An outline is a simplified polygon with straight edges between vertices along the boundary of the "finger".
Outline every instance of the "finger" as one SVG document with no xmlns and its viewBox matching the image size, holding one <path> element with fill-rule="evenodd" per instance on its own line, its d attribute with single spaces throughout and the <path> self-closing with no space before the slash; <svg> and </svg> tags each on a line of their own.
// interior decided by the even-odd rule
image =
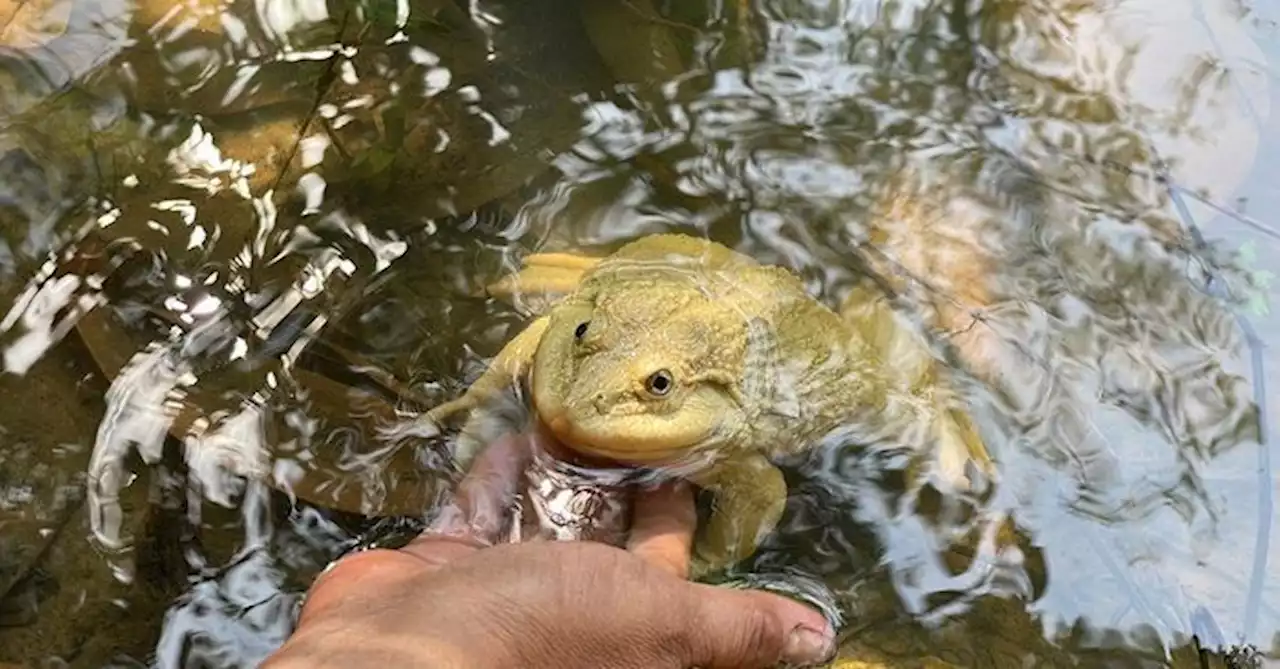
<svg viewBox="0 0 1280 669">
<path fill-rule="evenodd" d="M 688 610 L 692 619 L 683 622 L 686 633 L 686 666 L 707 667 L 767 667 L 783 662 L 791 665 L 808 666 L 829 661 L 835 652 L 835 633 L 823 615 L 807 606 L 778 595 L 758 591 L 736 590 L 704 585 L 694 585 L 689 592 Z"/>
<path fill-rule="evenodd" d="M 476 537 L 491 543 L 495 542 L 508 521 L 513 503 L 521 487 L 525 472 L 532 456 L 531 445 L 526 435 L 507 434 L 490 444 L 474 461 L 470 469 L 459 484 L 455 493 L 454 502 Z"/>
<path fill-rule="evenodd" d="M 522 435 L 508 434 L 489 445 L 475 459 L 470 469 L 459 483 L 451 499 L 443 505 L 437 516 L 422 534 L 402 549 L 415 552 L 443 550 L 430 547 L 443 543 L 468 544 L 477 549 L 497 543 L 508 521 L 512 504 L 519 489 L 531 455 L 528 439 Z"/>
<path fill-rule="evenodd" d="M 634 503 L 630 533 L 626 549 L 656 566 L 681 578 L 687 578 L 697 518 L 692 487 L 683 481 L 675 481 L 652 488 L 637 491 Z"/>
</svg>

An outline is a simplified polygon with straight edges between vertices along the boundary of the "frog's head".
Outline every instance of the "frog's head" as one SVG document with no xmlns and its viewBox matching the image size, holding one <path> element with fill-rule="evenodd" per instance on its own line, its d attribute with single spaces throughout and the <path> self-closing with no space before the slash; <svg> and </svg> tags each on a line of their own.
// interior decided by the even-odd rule
<svg viewBox="0 0 1280 669">
<path fill-rule="evenodd" d="M 693 286 L 674 282 L 655 282 L 592 294 L 582 292 L 553 308 L 533 361 L 532 386 L 533 403 L 541 420 L 562 443 L 580 453 L 626 463 L 655 465 L 674 462 L 722 440 L 745 422 L 739 391 L 746 329 L 743 319 Z"/>
</svg>

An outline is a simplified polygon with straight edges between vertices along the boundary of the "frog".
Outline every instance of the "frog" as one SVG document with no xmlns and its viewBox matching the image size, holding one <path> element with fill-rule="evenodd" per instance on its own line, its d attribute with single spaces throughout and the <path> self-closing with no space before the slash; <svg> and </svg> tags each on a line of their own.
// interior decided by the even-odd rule
<svg viewBox="0 0 1280 669">
<path fill-rule="evenodd" d="M 883 435 L 925 428 L 923 438 L 909 439 L 914 471 L 929 465 L 941 489 L 970 489 L 977 478 L 994 478 L 994 461 L 971 415 L 949 381 L 947 368 L 934 356 L 924 335 L 896 316 L 885 292 L 867 281 L 856 286 L 835 309 L 808 292 L 800 277 L 787 267 L 763 263 L 716 241 L 679 233 L 655 233 L 632 239 L 604 257 L 559 251 L 527 254 L 519 270 L 487 286 L 487 294 L 503 298 L 529 294 L 547 297 L 545 309 L 507 342 L 463 393 L 412 418 L 403 430 L 419 435 L 439 435 L 457 416 L 473 412 L 514 386 L 527 387 L 532 417 L 568 451 L 597 461 L 673 472 L 712 496 L 711 511 L 695 537 L 692 577 L 723 571 L 746 560 L 777 525 L 787 504 L 787 483 L 778 461 L 807 452 L 825 436 L 847 424 L 864 425 Z M 463 468 L 473 454 L 458 455 Z"/>
</svg>

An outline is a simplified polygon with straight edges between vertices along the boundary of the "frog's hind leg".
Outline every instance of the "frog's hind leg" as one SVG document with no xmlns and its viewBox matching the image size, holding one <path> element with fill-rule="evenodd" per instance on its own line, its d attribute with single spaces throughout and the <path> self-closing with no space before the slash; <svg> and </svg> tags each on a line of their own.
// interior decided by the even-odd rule
<svg viewBox="0 0 1280 669">
<path fill-rule="evenodd" d="M 862 336 L 880 358 L 890 364 L 904 384 L 900 390 L 924 400 L 928 406 L 925 411 L 931 426 L 938 474 L 942 484 L 953 489 L 968 489 L 970 485 L 969 463 L 975 465 L 984 477 L 994 477 L 994 466 L 989 452 L 966 407 L 957 405 L 947 367 L 935 357 L 920 334 L 901 322 L 881 289 L 868 280 L 855 286 L 841 305 L 840 313 Z M 919 465 L 913 465 L 908 473 L 910 478 L 915 479 Z"/>
<path fill-rule="evenodd" d="M 580 283 L 583 276 L 600 262 L 602 258 L 559 252 L 531 254 L 524 259 L 523 266 L 519 272 L 504 277 L 486 287 L 487 295 L 511 302 L 521 298 L 538 297 L 554 298 L 572 292 Z"/>
<path fill-rule="evenodd" d="M 730 588 L 760 590 L 791 598 L 819 610 L 836 631 L 843 629 L 844 619 L 835 595 L 823 581 L 794 568 L 774 573 L 732 569 L 754 554 L 766 536 L 775 529 L 785 510 L 788 493 L 786 481 L 781 471 L 764 456 L 758 454 L 720 464 L 703 474 L 692 477 L 694 482 L 713 493 L 713 506 L 707 523 L 699 529 L 690 566 L 689 578 Z"/>
</svg>

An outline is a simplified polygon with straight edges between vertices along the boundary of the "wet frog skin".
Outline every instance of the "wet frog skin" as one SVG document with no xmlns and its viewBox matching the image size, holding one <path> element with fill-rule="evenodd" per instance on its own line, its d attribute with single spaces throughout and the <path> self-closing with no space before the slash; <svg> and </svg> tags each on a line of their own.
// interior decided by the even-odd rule
<svg viewBox="0 0 1280 669">
<path fill-rule="evenodd" d="M 417 434 L 434 434 L 453 416 L 482 406 L 514 384 L 527 384 L 535 416 L 565 447 L 588 457 L 643 467 L 670 468 L 713 495 L 713 509 L 695 544 L 695 575 L 728 567 L 751 555 L 782 515 L 788 491 L 774 459 L 802 452 L 837 427 L 858 423 L 890 435 L 925 428 L 911 440 L 920 456 L 931 453 L 936 477 L 942 486 L 967 487 L 970 462 L 989 475 L 992 461 L 968 414 L 946 387 L 943 368 L 917 333 L 900 324 L 880 292 L 870 286 L 853 290 L 836 312 L 807 293 L 798 278 L 785 268 L 765 265 L 715 242 L 686 235 L 659 234 L 638 238 L 603 258 L 547 252 L 528 256 L 521 271 L 489 287 L 491 295 L 540 294 L 556 297 L 547 310 L 510 341 L 463 395 L 423 413 L 406 429 Z"/>
</svg>

